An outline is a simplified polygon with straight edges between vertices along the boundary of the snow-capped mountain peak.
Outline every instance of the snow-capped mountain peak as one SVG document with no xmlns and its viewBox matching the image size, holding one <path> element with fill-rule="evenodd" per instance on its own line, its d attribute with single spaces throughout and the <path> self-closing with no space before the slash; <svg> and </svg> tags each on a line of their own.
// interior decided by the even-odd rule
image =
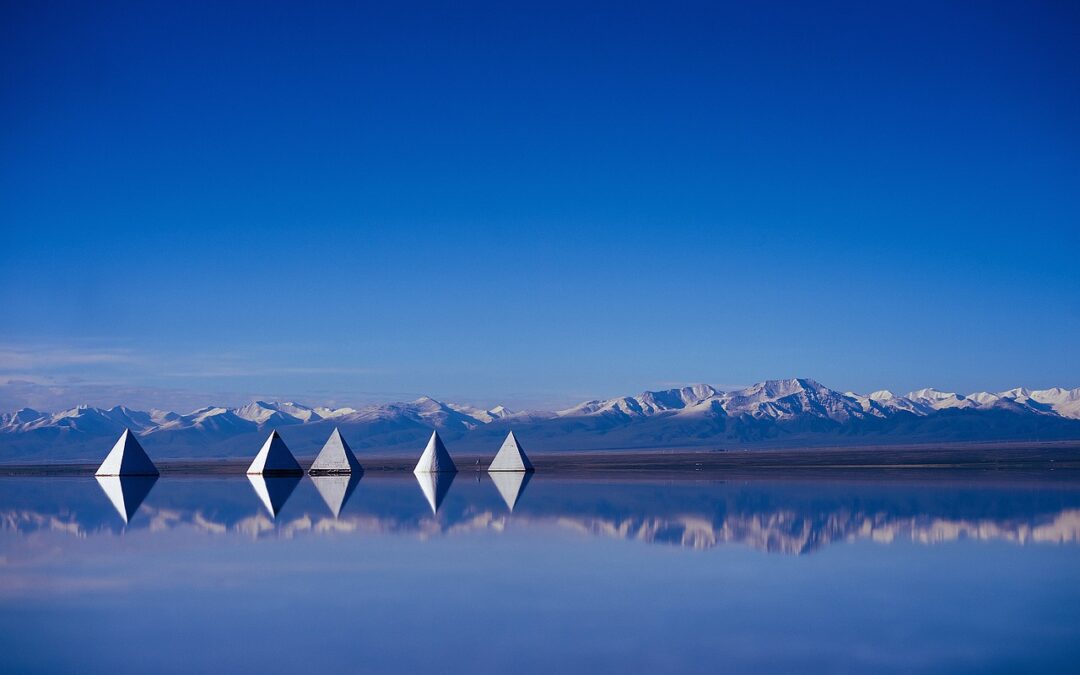
<svg viewBox="0 0 1080 675">
<path fill-rule="evenodd" d="M 913 400 L 947 400 L 957 398 L 957 394 L 949 392 L 942 392 L 932 388 L 926 388 L 910 392 L 907 397 Z"/>
<path fill-rule="evenodd" d="M 728 443 L 811 434 L 838 434 L 832 442 L 846 442 L 853 437 L 933 440 L 956 437 L 974 440 L 1003 437 L 1029 439 L 1080 438 L 1080 388 L 1013 389 L 999 393 L 979 392 L 964 395 L 927 388 L 902 396 L 883 389 L 867 395 L 832 390 L 809 378 L 764 381 L 732 392 L 701 384 L 586 402 L 558 412 L 513 412 L 502 406 L 487 408 L 450 404 L 425 395 L 411 402 L 336 408 L 314 408 L 294 402 L 255 401 L 237 408 L 209 405 L 186 414 L 157 410 L 142 412 L 119 405 L 106 409 L 79 406 L 51 414 L 28 408 L 0 415 L 0 461 L 18 448 L 32 447 L 45 454 L 81 438 L 105 440 L 128 427 L 141 436 L 159 437 L 170 452 L 202 452 L 238 437 L 246 448 L 272 428 L 312 429 L 300 435 L 320 443 L 335 425 L 355 434 L 350 440 L 357 448 L 419 442 L 435 427 L 452 439 L 476 432 L 498 438 L 510 427 L 531 437 L 573 447 L 633 447 L 645 444 L 702 444 L 716 438 Z M 966 421 L 950 427 L 959 414 Z"/>
</svg>

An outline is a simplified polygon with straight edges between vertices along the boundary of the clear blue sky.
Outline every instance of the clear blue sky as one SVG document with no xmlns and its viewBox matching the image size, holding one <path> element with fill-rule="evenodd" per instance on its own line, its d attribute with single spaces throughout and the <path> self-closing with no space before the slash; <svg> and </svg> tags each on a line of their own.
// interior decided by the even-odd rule
<svg viewBox="0 0 1080 675">
<path fill-rule="evenodd" d="M 0 17 L 0 293 L 0 403 L 173 405 L 264 396 L 343 404 L 429 395 L 466 402 L 547 405 L 685 383 L 743 384 L 774 377 L 807 376 L 839 389 L 998 389 L 1080 384 L 1080 3 L 610 3 L 261 3 L 4 3 Z"/>
</svg>

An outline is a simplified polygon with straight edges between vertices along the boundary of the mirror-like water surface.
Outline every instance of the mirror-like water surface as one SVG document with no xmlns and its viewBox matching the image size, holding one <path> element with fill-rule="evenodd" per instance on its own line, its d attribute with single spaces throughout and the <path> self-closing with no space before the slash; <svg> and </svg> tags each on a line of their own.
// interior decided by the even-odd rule
<svg viewBox="0 0 1080 675">
<path fill-rule="evenodd" d="M 1070 478 L 940 473 L 930 477 L 758 477 L 675 480 L 466 473 L 418 478 L 407 474 L 289 478 L 164 476 L 158 479 L 11 477 L 0 479 L 0 663 L 5 671 L 184 672 L 203 670 L 270 672 L 323 669 L 503 672 L 684 670 L 1075 671 L 1080 658 L 1080 482 Z"/>
</svg>

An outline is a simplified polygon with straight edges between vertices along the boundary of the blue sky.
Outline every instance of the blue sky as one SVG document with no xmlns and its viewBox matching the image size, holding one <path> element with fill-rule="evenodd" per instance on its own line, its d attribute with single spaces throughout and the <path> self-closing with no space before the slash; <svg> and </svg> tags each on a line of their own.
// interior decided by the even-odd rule
<svg viewBox="0 0 1080 675">
<path fill-rule="evenodd" d="M 0 405 L 189 405 L 273 396 L 315 403 L 356 403 L 429 395 L 470 403 L 545 406 L 694 382 L 733 386 L 775 377 L 806 376 L 838 389 L 903 391 L 924 386 L 963 391 L 1080 384 L 1080 7 L 1074 3 L 610 3 L 344 3 L 41 3 L 5 3 L 0 18 L 0 293 Z"/>
</svg>

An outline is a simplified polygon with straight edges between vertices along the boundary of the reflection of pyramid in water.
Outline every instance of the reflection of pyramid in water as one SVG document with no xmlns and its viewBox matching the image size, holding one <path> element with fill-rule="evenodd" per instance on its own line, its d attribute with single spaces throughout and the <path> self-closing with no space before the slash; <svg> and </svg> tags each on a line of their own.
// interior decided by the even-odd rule
<svg viewBox="0 0 1080 675">
<path fill-rule="evenodd" d="M 248 478 L 254 490 L 272 517 L 276 517 L 301 480 L 299 476 L 266 477 L 248 474 Z"/>
<path fill-rule="evenodd" d="M 532 472 L 534 468 L 514 434 L 511 430 L 488 468 L 488 472 Z"/>
<path fill-rule="evenodd" d="M 433 431 L 426 447 L 414 470 L 414 473 L 435 473 L 446 472 L 453 473 L 458 470 L 437 432 Z"/>
<path fill-rule="evenodd" d="M 95 476 L 98 483 L 126 525 L 135 514 L 157 480 L 157 476 Z"/>
<path fill-rule="evenodd" d="M 336 427 L 309 469 L 309 474 L 339 474 L 362 473 L 363 469 L 350 448 Z"/>
<path fill-rule="evenodd" d="M 303 471 L 276 430 L 274 429 L 247 470 L 247 474 L 278 475 L 302 475 Z"/>
<path fill-rule="evenodd" d="M 355 473 L 351 474 L 314 475 L 311 479 L 321 497 L 333 514 L 337 518 L 360 480 L 362 474 Z"/>
<path fill-rule="evenodd" d="M 455 477 L 455 473 L 439 472 L 417 472 L 415 475 L 420 487 L 432 510 L 433 514 L 436 514 L 442 503 Z"/>
<path fill-rule="evenodd" d="M 510 471 L 496 471 L 488 474 L 508 508 L 512 513 L 532 476 L 532 472 Z"/>
<path fill-rule="evenodd" d="M 104 476 L 132 475 L 137 476 L 158 476 L 159 472 L 129 429 L 125 429 L 106 458 L 100 466 L 95 475 Z"/>
</svg>

